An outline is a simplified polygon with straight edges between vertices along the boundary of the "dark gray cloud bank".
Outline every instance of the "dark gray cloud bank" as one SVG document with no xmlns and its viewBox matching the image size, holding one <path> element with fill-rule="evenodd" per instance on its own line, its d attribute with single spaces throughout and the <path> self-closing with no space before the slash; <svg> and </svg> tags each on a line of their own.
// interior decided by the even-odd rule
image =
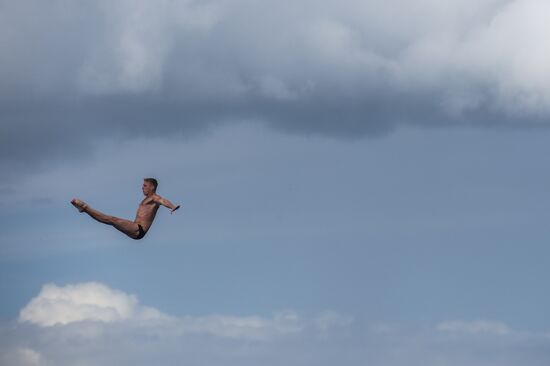
<svg viewBox="0 0 550 366">
<path fill-rule="evenodd" d="M 13 169 L 48 157 L 85 154 L 95 139 L 110 137 L 132 137 L 152 132 L 157 135 L 190 135 L 216 124 L 238 120 L 263 121 L 283 131 L 353 137 L 384 134 L 399 124 L 440 126 L 470 124 L 489 126 L 545 126 L 550 106 L 550 50 L 545 38 L 550 30 L 550 4 L 543 0 L 444 0 L 297 1 L 283 4 L 277 1 L 123 1 L 68 2 L 60 1 L 4 1 L 0 3 L 0 157 L 2 164 Z"/>
</svg>

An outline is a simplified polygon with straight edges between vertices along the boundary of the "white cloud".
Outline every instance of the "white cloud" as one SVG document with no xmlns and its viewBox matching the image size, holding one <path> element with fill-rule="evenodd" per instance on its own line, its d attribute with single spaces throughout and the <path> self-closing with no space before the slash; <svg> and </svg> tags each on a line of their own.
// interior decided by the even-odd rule
<svg viewBox="0 0 550 366">
<path fill-rule="evenodd" d="M 43 286 L 41 292 L 21 310 L 19 318 L 20 322 L 28 322 L 43 326 L 52 326 L 58 324 L 64 325 L 76 322 L 87 321 L 115 322 L 125 320 L 146 320 L 167 318 L 164 314 L 153 308 L 140 306 L 136 297 L 110 288 L 100 283 L 91 282 L 59 287 L 54 284 L 47 284 Z"/>
<path fill-rule="evenodd" d="M 170 365 L 265 365 L 312 365 L 327 366 L 336 364 L 355 365 L 463 366 L 480 365 L 516 366 L 522 364 L 533 366 L 547 366 L 549 357 L 550 339 L 546 334 L 517 332 L 504 323 L 491 321 L 444 321 L 432 327 L 417 329 L 405 329 L 396 325 L 379 324 L 370 326 L 338 313 L 329 311 L 310 317 L 301 316 L 293 312 L 282 312 L 271 317 L 212 315 L 208 316 L 158 317 L 144 317 L 139 315 L 143 309 L 136 297 L 98 283 L 87 283 L 59 287 L 49 283 L 22 311 L 28 320 L 16 327 L 0 325 L 0 363 L 13 366 L 62 365 L 131 365 L 135 366 L 155 364 Z M 63 317 L 58 314 L 66 310 L 69 314 Z M 44 321 L 51 318 L 59 321 Z"/>
<path fill-rule="evenodd" d="M 333 311 L 328 311 L 323 313 L 322 313 L 317 316 L 314 321 L 315 325 L 321 330 L 324 331 L 329 330 L 340 327 L 347 327 L 353 323 L 353 317 L 343 315 Z"/>
<path fill-rule="evenodd" d="M 187 316 L 181 319 L 179 323 L 179 327 L 183 333 L 204 333 L 220 337 L 250 339 L 263 340 L 283 335 L 302 332 L 306 325 L 303 319 L 293 312 L 278 313 L 271 319 L 258 316 L 249 316 L 241 317 L 216 315 L 201 317 L 195 317 Z"/>
<path fill-rule="evenodd" d="M 475 334 L 489 333 L 490 334 L 503 335 L 510 334 L 512 331 L 509 326 L 501 322 L 478 320 L 480 321 L 473 321 L 469 322 L 463 321 L 449 321 L 443 322 L 437 325 L 436 329 L 440 331 L 451 332 L 455 332 Z"/>
<path fill-rule="evenodd" d="M 351 319 L 334 312 L 325 312 L 307 322 L 297 314 L 290 311 L 277 313 L 271 318 L 256 316 L 236 316 L 220 315 L 175 317 L 166 315 L 154 308 L 140 305 L 136 295 L 130 295 L 97 282 L 70 284 L 62 287 L 50 283 L 43 286 L 39 294 L 28 303 L 20 312 L 19 321 L 46 327 L 83 322 L 118 323 L 123 322 L 127 324 L 160 327 L 159 330 L 177 334 L 205 334 L 225 338 L 260 340 L 270 339 L 279 336 L 302 332 L 308 327 L 324 331 L 337 327 L 350 325 Z M 101 328 L 88 324 L 80 326 L 76 333 L 87 338 L 101 336 Z"/>
</svg>

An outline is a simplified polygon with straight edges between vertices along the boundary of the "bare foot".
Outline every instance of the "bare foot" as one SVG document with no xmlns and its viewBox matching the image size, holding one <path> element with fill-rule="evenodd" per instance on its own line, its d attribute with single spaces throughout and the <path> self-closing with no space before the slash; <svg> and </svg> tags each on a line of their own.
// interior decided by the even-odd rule
<svg viewBox="0 0 550 366">
<path fill-rule="evenodd" d="M 77 208 L 79 212 L 83 212 L 87 207 L 88 205 L 84 202 L 78 199 L 75 198 L 71 200 L 71 204 Z"/>
</svg>

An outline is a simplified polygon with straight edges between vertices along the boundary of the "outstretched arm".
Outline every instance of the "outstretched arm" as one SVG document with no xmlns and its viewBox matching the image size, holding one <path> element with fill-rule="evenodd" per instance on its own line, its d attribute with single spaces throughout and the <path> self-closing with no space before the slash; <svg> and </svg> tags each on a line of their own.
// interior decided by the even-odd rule
<svg viewBox="0 0 550 366">
<path fill-rule="evenodd" d="M 157 203 L 166 207 L 170 209 L 172 213 L 181 207 L 179 206 L 181 205 L 174 205 L 173 203 L 166 199 L 159 196 L 158 197 L 155 201 Z"/>
</svg>

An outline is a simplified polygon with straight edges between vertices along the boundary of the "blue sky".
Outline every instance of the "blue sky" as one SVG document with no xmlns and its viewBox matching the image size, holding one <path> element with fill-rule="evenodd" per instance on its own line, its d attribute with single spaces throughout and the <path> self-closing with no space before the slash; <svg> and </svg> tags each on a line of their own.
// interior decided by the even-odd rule
<svg viewBox="0 0 550 366">
<path fill-rule="evenodd" d="M 411 9 L 402 2 L 350 2 L 347 10 L 329 0 L 314 9 L 306 0 L 285 8 L 267 1 L 265 9 L 245 1 L 164 2 L 157 8 L 146 2 L 97 2 L 87 6 L 57 2 L 40 12 L 41 4 L 6 2 L 0 10 L 4 39 L 0 70 L 0 163 L 5 172 L 0 203 L 0 362 L 12 365 L 88 364 L 266 364 L 481 365 L 546 365 L 550 359 L 550 295 L 545 291 L 550 265 L 550 250 L 547 245 L 550 172 L 546 167 L 549 131 L 546 125 L 549 103 L 544 63 L 550 52 L 538 39 L 547 3 L 532 0 L 484 1 L 475 9 L 451 0 L 442 5 L 421 0 Z M 136 242 L 76 211 L 68 202 L 75 196 L 108 214 L 132 219 L 140 201 L 142 178 L 152 176 L 159 180 L 158 193 L 183 207 L 173 215 L 162 207 L 145 239 Z M 385 18 L 399 19 L 408 8 L 407 22 L 377 22 Z M 288 28 L 273 33 L 277 20 L 288 22 Z M 517 38 L 509 38 L 509 27 L 523 31 Z M 31 57 L 43 48 L 51 51 L 39 58 Z M 423 12 L 438 16 L 424 21 Z"/>
</svg>

